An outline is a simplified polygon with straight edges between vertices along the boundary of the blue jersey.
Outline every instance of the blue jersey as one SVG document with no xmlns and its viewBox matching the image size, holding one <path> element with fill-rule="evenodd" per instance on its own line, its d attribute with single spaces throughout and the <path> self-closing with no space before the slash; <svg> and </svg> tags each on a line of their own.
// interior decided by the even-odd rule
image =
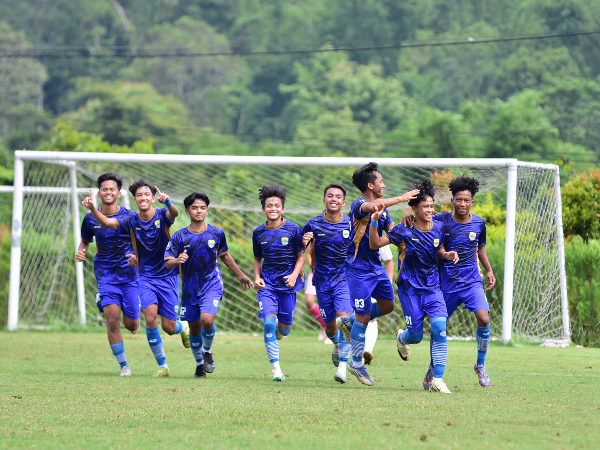
<svg viewBox="0 0 600 450">
<path fill-rule="evenodd" d="M 228 252 L 228 248 L 224 231 L 220 228 L 207 224 L 205 230 L 200 233 L 195 233 L 186 228 L 179 230 L 175 232 L 166 248 L 164 255 L 165 260 L 176 258 L 187 249 L 188 260 L 181 265 L 182 273 L 182 303 L 197 304 L 208 291 L 218 285 L 222 287 L 223 283 L 217 257 Z"/>
<path fill-rule="evenodd" d="M 444 233 L 442 224 L 433 220 L 432 227 L 429 231 L 421 231 L 415 226 L 411 228 L 400 224 L 396 226 L 386 234 L 390 242 L 398 246 L 399 250 L 398 262 L 399 274 L 397 282 L 399 287 L 404 290 L 411 288 L 431 292 L 439 291 L 440 286 L 439 275 L 437 269 L 437 253 L 441 244 L 443 244 Z"/>
<path fill-rule="evenodd" d="M 482 283 L 482 276 L 478 263 L 478 247 L 486 245 L 486 224 L 484 219 L 472 214 L 471 220 L 466 223 L 459 223 L 454 220 L 451 213 L 442 213 L 434 215 L 434 221 L 440 222 L 444 228 L 444 245 L 446 251 L 456 251 L 459 256 L 459 260 L 455 266 L 451 261 L 442 260 L 440 264 L 440 273 L 443 292 L 455 292 L 475 283 Z"/>
<path fill-rule="evenodd" d="M 252 238 L 254 257 L 262 260 L 261 277 L 265 282 L 267 286 L 273 290 L 296 292 L 304 288 L 304 279 L 303 272 L 300 273 L 294 287 L 290 288 L 285 285 L 284 276 L 290 275 L 293 271 L 298 257 L 303 251 L 301 230 L 299 226 L 283 218 L 282 224 L 278 228 L 272 229 L 267 228 L 264 223 L 254 230 Z"/>
<path fill-rule="evenodd" d="M 335 223 L 329 222 L 323 214 L 309 220 L 303 229 L 301 233 L 303 235 L 308 232 L 312 232 L 314 236 L 311 247 L 313 252 L 315 269 L 313 279 L 313 283 L 317 289 L 324 291 L 332 289 L 341 282 L 346 282 L 345 277 L 345 262 L 350 241 L 350 217 L 343 215 L 340 221 Z"/>
<path fill-rule="evenodd" d="M 381 267 L 381 263 L 378 250 L 372 250 L 369 245 L 370 213 L 362 213 L 361 208 L 362 204 L 369 202 L 363 198 L 359 198 L 352 203 L 351 209 L 350 243 L 348 248 L 346 261 L 348 265 L 356 269 L 370 270 Z M 381 216 L 379 220 L 378 231 L 379 236 L 382 236 L 382 232 L 390 230 L 394 225 L 387 208 Z"/>
<path fill-rule="evenodd" d="M 127 262 L 128 257 L 125 255 L 134 254 L 130 233 L 120 229 L 116 231 L 111 228 L 101 226 L 91 212 L 85 215 L 81 228 L 81 239 L 92 243 L 96 237 L 97 247 L 97 252 L 94 259 L 94 270 L 98 285 L 105 284 L 119 284 L 138 280 L 138 268 L 129 266 Z M 124 220 L 136 213 L 121 206 L 117 213 L 108 217 L 120 220 Z"/>
<path fill-rule="evenodd" d="M 153 217 L 144 222 L 137 213 L 118 220 L 120 229 L 131 235 L 133 233 L 136 243 L 139 261 L 139 271 L 141 276 L 157 278 L 161 278 L 178 275 L 178 268 L 167 270 L 165 264 L 164 255 L 166 246 L 168 245 L 170 234 L 170 228 L 173 223 L 167 216 L 168 208 L 156 209 Z"/>
</svg>

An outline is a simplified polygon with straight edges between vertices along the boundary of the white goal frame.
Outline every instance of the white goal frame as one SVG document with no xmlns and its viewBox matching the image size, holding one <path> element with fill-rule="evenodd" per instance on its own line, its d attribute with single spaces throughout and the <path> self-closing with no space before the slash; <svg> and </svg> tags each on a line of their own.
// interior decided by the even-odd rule
<svg viewBox="0 0 600 450">
<path fill-rule="evenodd" d="M 566 280 L 559 167 L 555 165 L 524 162 L 513 159 L 404 158 L 290 157 L 147 154 L 60 152 L 26 151 L 15 151 L 14 186 L 0 190 L 1 192 L 13 191 L 13 207 L 11 253 L 8 322 L 8 330 L 12 331 L 17 330 L 20 295 L 21 241 L 24 193 L 40 190 L 72 195 L 73 234 L 76 249 L 80 243 L 79 193 L 88 193 L 87 189 L 81 189 L 77 187 L 76 165 L 78 161 L 95 161 L 112 162 L 212 164 L 318 166 L 352 166 L 359 167 L 373 160 L 382 166 L 399 167 L 502 167 L 508 168 L 506 210 L 506 229 L 502 324 L 502 341 L 506 344 L 511 340 L 513 319 L 514 264 L 515 248 L 517 185 L 517 167 L 531 167 L 554 171 L 555 207 L 559 265 L 562 323 L 565 338 L 570 340 L 570 328 Z M 70 187 L 65 188 L 24 186 L 24 161 L 52 162 L 68 166 L 70 170 Z M 76 270 L 77 294 L 81 325 L 85 325 L 86 320 L 83 263 L 74 262 Z"/>
</svg>

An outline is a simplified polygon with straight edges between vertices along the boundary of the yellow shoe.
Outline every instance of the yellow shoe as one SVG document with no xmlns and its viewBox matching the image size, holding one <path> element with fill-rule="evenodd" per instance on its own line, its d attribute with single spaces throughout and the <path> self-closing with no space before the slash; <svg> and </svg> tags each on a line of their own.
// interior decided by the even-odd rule
<svg viewBox="0 0 600 450">
<path fill-rule="evenodd" d="M 170 377 L 170 371 L 168 367 L 162 367 L 164 368 L 159 368 L 158 372 L 154 375 L 152 376 L 155 377 Z"/>
<path fill-rule="evenodd" d="M 186 348 L 190 348 L 190 341 L 189 336 L 190 332 L 189 325 L 187 321 L 181 321 L 184 327 L 183 331 L 180 333 L 183 345 Z"/>
</svg>

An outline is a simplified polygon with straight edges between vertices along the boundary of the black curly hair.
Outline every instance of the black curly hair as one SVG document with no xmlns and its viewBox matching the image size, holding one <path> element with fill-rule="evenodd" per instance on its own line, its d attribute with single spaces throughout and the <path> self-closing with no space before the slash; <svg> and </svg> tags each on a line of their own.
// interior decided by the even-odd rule
<svg viewBox="0 0 600 450">
<path fill-rule="evenodd" d="M 114 173 L 107 173 L 100 175 L 97 180 L 97 185 L 99 190 L 101 187 L 103 182 L 108 181 L 115 181 L 117 184 L 119 192 L 120 191 L 122 187 L 123 182 L 121 177 L 118 174 Z"/>
<path fill-rule="evenodd" d="M 373 183 L 377 177 L 377 173 L 381 173 L 378 167 L 378 164 L 374 162 L 370 162 L 354 172 L 352 178 L 352 182 L 360 191 L 362 193 L 366 191 L 368 187 L 368 183 Z"/>
<path fill-rule="evenodd" d="M 453 198 L 458 192 L 467 190 L 471 192 L 473 198 L 479 190 L 479 181 L 474 178 L 469 177 L 463 174 L 463 175 L 453 179 L 449 184 L 449 189 L 452 193 Z"/>
<path fill-rule="evenodd" d="M 261 203 L 263 210 L 265 207 L 265 203 L 268 198 L 274 197 L 278 197 L 281 201 L 283 208 L 285 204 L 286 192 L 285 188 L 279 185 L 271 185 L 269 186 L 264 186 L 259 189 L 259 199 Z"/>
<path fill-rule="evenodd" d="M 157 191 L 156 187 L 151 185 L 145 181 L 141 180 L 138 180 L 128 187 L 130 193 L 135 197 L 136 195 L 137 190 L 143 187 L 148 187 L 152 193 L 153 196 L 155 196 Z"/>
<path fill-rule="evenodd" d="M 205 193 L 199 192 L 193 192 L 193 193 L 187 196 L 184 200 L 184 205 L 185 209 L 189 209 L 193 203 L 197 200 L 201 200 L 205 203 L 208 208 L 210 201 L 208 197 Z"/>
<path fill-rule="evenodd" d="M 421 182 L 413 182 L 413 189 L 419 189 L 420 191 L 416 198 L 409 200 L 408 205 L 412 207 L 412 206 L 416 206 L 422 202 L 427 200 L 428 196 L 434 199 L 435 195 L 435 189 L 432 182 L 429 180 L 424 180 Z"/>
</svg>

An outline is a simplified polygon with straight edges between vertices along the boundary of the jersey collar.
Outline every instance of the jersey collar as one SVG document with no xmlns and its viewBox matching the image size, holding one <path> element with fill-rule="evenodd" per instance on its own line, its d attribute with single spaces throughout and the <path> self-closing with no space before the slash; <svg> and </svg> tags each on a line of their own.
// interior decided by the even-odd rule
<svg viewBox="0 0 600 450">
<path fill-rule="evenodd" d="M 463 221 L 459 220 L 455 217 L 454 212 L 452 214 L 452 218 L 455 222 L 460 224 L 464 224 L 468 223 L 472 221 L 472 215 L 473 214 L 469 213 L 469 218 L 467 221 Z"/>
<path fill-rule="evenodd" d="M 323 218 L 326 222 L 331 223 L 333 224 L 342 222 L 343 220 L 343 214 L 341 214 L 341 216 L 340 220 L 333 222 L 335 221 L 328 220 L 326 216 L 326 212 L 325 211 L 322 215 Z"/>
<path fill-rule="evenodd" d="M 269 230 L 275 230 L 280 228 L 285 224 L 286 220 L 285 218 L 282 218 L 281 224 L 273 228 L 271 228 L 268 226 L 268 222 L 265 222 L 265 228 Z"/>
<path fill-rule="evenodd" d="M 204 227 L 203 227 L 201 231 L 197 232 L 190 230 L 189 226 L 187 227 L 188 231 L 194 234 L 201 234 L 205 232 L 207 228 L 207 226 L 206 222 L 203 222 Z"/>
</svg>

